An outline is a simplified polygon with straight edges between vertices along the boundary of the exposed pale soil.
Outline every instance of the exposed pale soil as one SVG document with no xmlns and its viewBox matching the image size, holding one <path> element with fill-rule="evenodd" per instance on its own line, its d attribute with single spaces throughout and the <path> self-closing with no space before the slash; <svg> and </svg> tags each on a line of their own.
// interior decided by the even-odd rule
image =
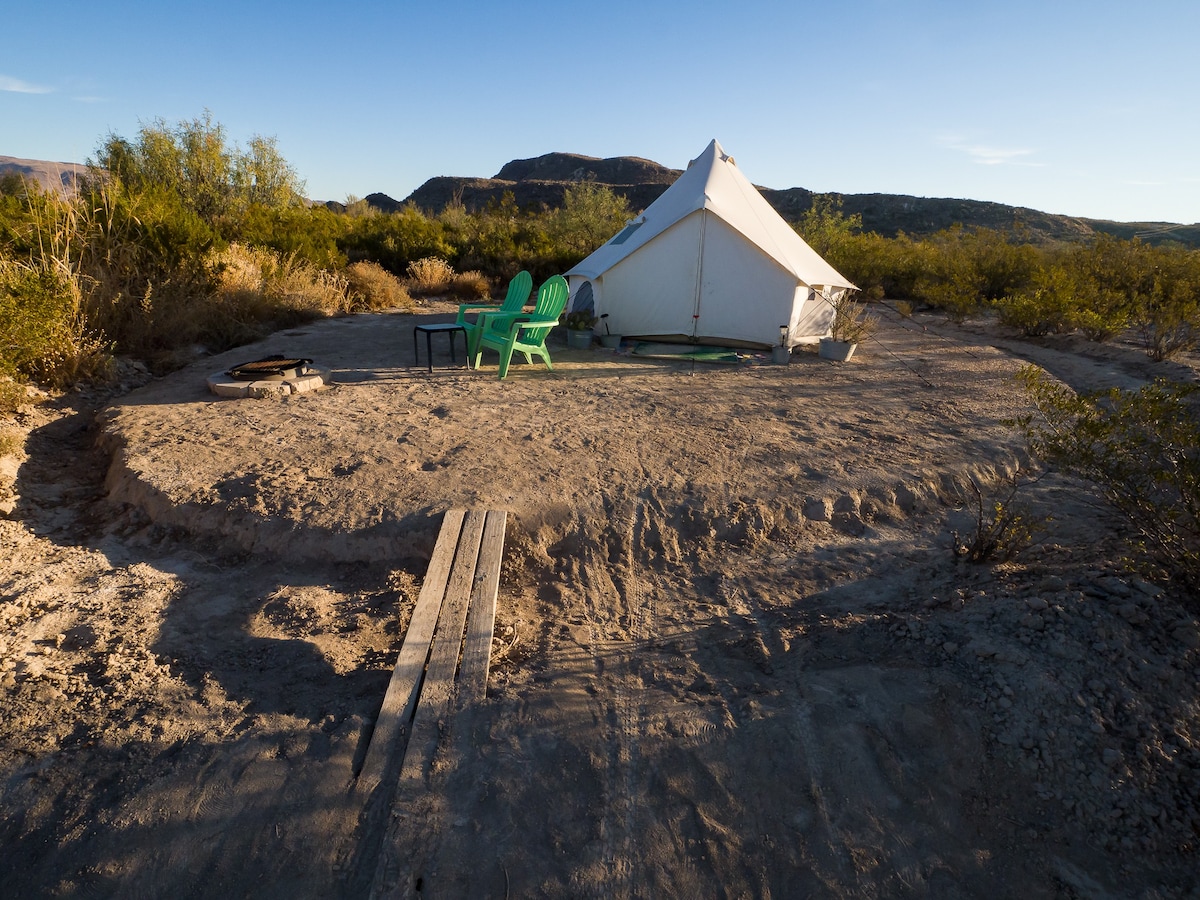
<svg viewBox="0 0 1200 900">
<path fill-rule="evenodd" d="M 1050 473 L 1020 490 L 1034 514 L 1054 516 L 1044 540 L 1007 565 L 970 566 L 951 551 L 975 520 L 961 493 L 972 476 L 994 497 L 1004 476 L 1030 467 L 1007 420 L 1028 410 L 1011 376 L 1028 359 L 1074 387 L 1135 386 L 1158 374 L 1192 378 L 1195 361 L 1156 367 L 1132 344 L 1097 347 L 1067 338 L 1020 342 L 989 324 L 886 317 L 879 337 L 843 366 L 798 350 L 791 366 L 708 366 L 554 347 L 555 372 L 517 365 L 507 381 L 453 367 L 439 342 L 434 375 L 412 365 L 412 315 L 391 314 L 322 321 L 154 381 L 130 367 L 119 394 L 71 394 L 23 416 L 29 436 L 0 524 L 0 881 L 7 896 L 366 896 L 511 897 L 1190 897 L 1200 892 L 1200 625 L 1178 596 L 1124 569 L 1121 532 L 1086 486 Z M 444 510 L 457 505 L 510 510 L 488 701 L 448 726 L 427 786 L 395 798 L 385 832 L 363 833 L 362 802 L 351 789 Z M 205 375 L 271 352 L 310 356 L 336 373 L 332 388 L 275 400 L 220 400 L 205 392 Z M 377 871 L 380 842 L 404 866 Z"/>
</svg>

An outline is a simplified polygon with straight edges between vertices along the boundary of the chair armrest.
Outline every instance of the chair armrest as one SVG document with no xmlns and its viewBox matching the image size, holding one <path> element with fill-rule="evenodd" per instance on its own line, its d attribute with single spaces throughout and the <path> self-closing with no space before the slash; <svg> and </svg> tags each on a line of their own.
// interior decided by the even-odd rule
<svg viewBox="0 0 1200 900">
<path fill-rule="evenodd" d="M 520 329 L 540 327 L 552 327 L 560 324 L 558 319 L 552 319 L 550 320 L 535 320 L 519 321 L 512 323 Z"/>
</svg>

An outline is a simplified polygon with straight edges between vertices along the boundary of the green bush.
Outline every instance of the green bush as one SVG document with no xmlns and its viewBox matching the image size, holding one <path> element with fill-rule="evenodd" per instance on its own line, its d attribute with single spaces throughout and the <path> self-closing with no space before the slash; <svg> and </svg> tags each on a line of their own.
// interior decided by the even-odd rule
<svg viewBox="0 0 1200 900">
<path fill-rule="evenodd" d="M 0 259 L 0 367 L 0 376 L 17 381 L 26 377 L 50 387 L 64 388 L 83 378 L 100 376 L 107 371 L 107 358 L 100 343 L 89 336 L 79 313 L 79 302 L 72 279 L 60 272 Z"/>
<path fill-rule="evenodd" d="M 1039 268 L 1033 276 L 1030 286 L 1000 299 L 995 304 L 1001 323 L 1020 329 L 1025 336 L 1040 336 L 1052 333 L 1072 330 L 1076 320 L 1075 307 L 1077 291 L 1071 271 L 1061 266 L 1052 264 Z"/>
<path fill-rule="evenodd" d="M 1118 390 L 1078 395 L 1048 378 L 1036 367 L 1026 367 L 1020 376 L 1040 415 L 1023 422 L 1031 450 L 1046 461 L 1093 481 L 1130 526 L 1141 560 L 1200 599 L 1200 417 L 1197 406 L 1200 396 L 1200 385 L 1157 383 L 1132 393 Z"/>
<path fill-rule="evenodd" d="M 1140 295 L 1140 302 L 1135 315 L 1138 326 L 1146 342 L 1149 355 L 1156 361 L 1167 359 L 1195 347 L 1200 336 L 1200 253 L 1176 249 L 1156 249 L 1153 253 L 1154 268 L 1151 287 Z"/>
</svg>

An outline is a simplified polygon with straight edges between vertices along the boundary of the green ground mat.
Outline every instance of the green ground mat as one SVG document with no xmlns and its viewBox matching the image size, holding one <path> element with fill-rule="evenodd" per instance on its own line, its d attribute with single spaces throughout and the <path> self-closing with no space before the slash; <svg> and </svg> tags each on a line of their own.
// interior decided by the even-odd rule
<svg viewBox="0 0 1200 900">
<path fill-rule="evenodd" d="M 705 345 L 680 344 L 649 342 L 637 342 L 629 349 L 633 355 L 654 358 L 692 360 L 717 363 L 736 364 L 755 357 L 753 351 L 738 351 L 730 348 Z"/>
</svg>

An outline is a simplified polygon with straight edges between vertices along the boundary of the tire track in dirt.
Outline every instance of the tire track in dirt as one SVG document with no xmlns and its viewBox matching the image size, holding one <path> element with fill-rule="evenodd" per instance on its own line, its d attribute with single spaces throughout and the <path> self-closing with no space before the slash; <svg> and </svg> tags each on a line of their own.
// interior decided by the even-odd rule
<svg viewBox="0 0 1200 900">
<path fill-rule="evenodd" d="M 616 543 L 622 574 L 613 582 L 629 622 L 629 637 L 621 646 L 613 646 L 612 660 L 619 661 L 609 675 L 613 695 L 608 703 L 607 718 L 610 725 L 609 758 L 604 817 L 602 824 L 607 872 L 606 895 L 620 897 L 636 894 L 636 848 L 633 837 L 638 833 L 643 813 L 639 799 L 639 781 L 642 764 L 641 742 L 644 736 L 642 709 L 644 702 L 644 683 L 641 673 L 641 657 L 655 630 L 654 592 L 643 589 L 638 557 L 645 551 L 649 514 L 643 500 L 630 502 L 622 519 L 624 527 Z"/>
</svg>

